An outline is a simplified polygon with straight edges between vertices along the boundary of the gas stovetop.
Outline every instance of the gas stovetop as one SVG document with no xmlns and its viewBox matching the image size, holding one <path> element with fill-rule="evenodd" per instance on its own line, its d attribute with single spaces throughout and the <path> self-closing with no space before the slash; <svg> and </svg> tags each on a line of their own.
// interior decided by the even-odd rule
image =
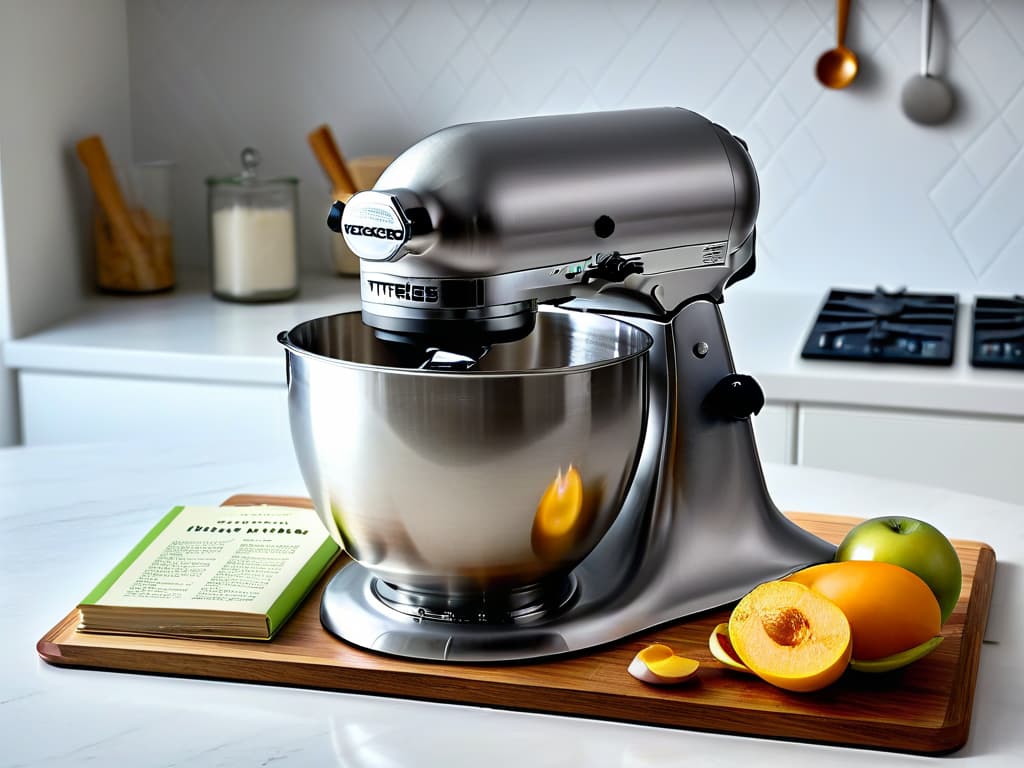
<svg viewBox="0 0 1024 768">
<path fill-rule="evenodd" d="M 902 289 L 892 292 L 877 288 L 874 292 L 834 289 L 830 291 L 814 323 L 802 352 L 804 358 L 815 358 L 938 365 L 952 365 L 957 315 L 957 295 L 912 293 Z"/>
<path fill-rule="evenodd" d="M 980 367 L 998 367 L 1024 369 L 1024 296 L 1019 295 L 1009 298 L 977 297 L 974 302 L 971 364 Z"/>
</svg>

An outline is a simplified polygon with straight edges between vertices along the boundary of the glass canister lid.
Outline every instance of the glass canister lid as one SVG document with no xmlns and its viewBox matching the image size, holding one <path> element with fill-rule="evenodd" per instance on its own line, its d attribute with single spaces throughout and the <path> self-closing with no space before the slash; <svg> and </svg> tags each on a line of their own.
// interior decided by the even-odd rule
<svg viewBox="0 0 1024 768">
<path fill-rule="evenodd" d="M 298 184 L 298 178 L 289 176 L 269 178 L 262 178 L 257 171 L 262 159 L 259 151 L 252 147 L 246 147 L 241 152 L 240 156 L 242 169 L 240 173 L 234 176 L 208 177 L 205 182 L 211 186 L 232 186 L 253 189 L 263 186 L 282 185 L 289 185 L 293 186 Z"/>
</svg>

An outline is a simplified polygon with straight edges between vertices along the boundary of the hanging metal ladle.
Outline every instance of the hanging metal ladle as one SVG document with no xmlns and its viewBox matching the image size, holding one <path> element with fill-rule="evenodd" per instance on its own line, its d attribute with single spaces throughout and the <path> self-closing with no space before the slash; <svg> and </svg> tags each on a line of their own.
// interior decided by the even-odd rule
<svg viewBox="0 0 1024 768">
<path fill-rule="evenodd" d="M 846 88 L 856 77 L 859 70 L 859 62 L 854 52 L 846 46 L 845 42 L 847 26 L 851 0 L 838 0 L 837 7 L 837 43 L 836 47 L 825 52 L 819 59 L 816 66 L 816 74 L 819 81 L 827 87 L 835 89 Z"/>
<path fill-rule="evenodd" d="M 922 0 L 921 57 L 920 74 L 914 76 L 904 85 L 901 96 L 902 108 L 907 117 L 914 122 L 925 125 L 934 125 L 944 122 L 952 111 L 954 104 L 953 94 L 948 84 L 928 73 L 930 56 L 933 1 L 929 0 Z"/>
</svg>

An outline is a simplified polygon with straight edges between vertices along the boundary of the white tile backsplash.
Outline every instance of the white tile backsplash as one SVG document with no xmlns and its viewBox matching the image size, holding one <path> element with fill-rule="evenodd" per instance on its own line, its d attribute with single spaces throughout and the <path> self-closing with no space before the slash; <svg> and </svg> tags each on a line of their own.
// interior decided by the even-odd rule
<svg viewBox="0 0 1024 768">
<path fill-rule="evenodd" d="M 862 60 L 861 76 L 847 91 L 826 91 L 814 80 L 814 62 L 836 40 L 833 0 L 590 0 L 296 0 L 286 3 L 267 0 L 133 0 L 128 4 L 133 124 L 137 159 L 169 158 L 178 161 L 176 228 L 179 263 L 206 262 L 205 176 L 233 169 L 243 145 L 259 146 L 269 170 L 301 177 L 301 235 L 305 267 L 328 271 L 327 184 L 306 145 L 305 134 L 322 121 L 331 124 L 347 155 L 391 154 L 449 123 L 535 114 L 664 105 L 684 106 L 702 112 L 747 140 L 762 180 L 759 283 L 819 290 L 828 284 L 910 286 L 914 288 L 996 293 L 1024 292 L 1024 0 L 937 0 L 932 72 L 953 84 L 959 109 L 949 124 L 928 129 L 912 124 L 899 112 L 900 89 L 919 66 L 920 4 L 912 0 L 863 0 L 853 4 L 848 42 Z"/>
</svg>

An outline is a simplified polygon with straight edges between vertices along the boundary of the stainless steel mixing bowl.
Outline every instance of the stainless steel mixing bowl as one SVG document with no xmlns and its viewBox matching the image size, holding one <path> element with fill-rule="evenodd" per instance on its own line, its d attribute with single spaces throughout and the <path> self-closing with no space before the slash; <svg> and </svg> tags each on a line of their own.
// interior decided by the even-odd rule
<svg viewBox="0 0 1024 768">
<path fill-rule="evenodd" d="M 287 350 L 291 430 L 300 468 L 317 510 L 351 557 L 388 583 L 409 590 L 452 595 L 517 590 L 565 575 L 591 551 L 615 519 L 637 464 L 647 411 L 647 352 L 652 342 L 643 330 L 605 316 L 543 309 L 531 334 L 518 342 L 495 345 L 473 370 L 456 372 L 412 369 L 395 352 L 402 346 L 379 340 L 355 312 L 308 320 L 278 337 Z"/>
</svg>

